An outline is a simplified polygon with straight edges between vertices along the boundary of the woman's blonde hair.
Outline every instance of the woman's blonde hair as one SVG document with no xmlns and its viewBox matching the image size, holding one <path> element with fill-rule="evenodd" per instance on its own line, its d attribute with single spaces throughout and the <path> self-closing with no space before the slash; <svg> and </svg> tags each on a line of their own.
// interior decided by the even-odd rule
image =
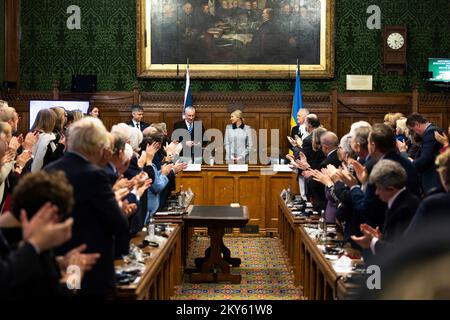
<svg viewBox="0 0 450 320">
<path fill-rule="evenodd" d="M 438 171 L 442 177 L 444 181 L 442 182 L 446 185 L 444 187 L 446 188 L 447 192 L 450 192 L 450 149 L 447 149 L 447 150 L 439 155 L 436 159 L 435 163 Z"/>
<path fill-rule="evenodd" d="M 12 137 L 12 129 L 10 124 L 2 121 L 1 123 L 0 121 L 0 137 L 4 137 L 8 142 L 11 137 Z"/>
<path fill-rule="evenodd" d="M 241 110 L 238 109 L 234 111 L 231 114 L 231 116 L 235 116 L 235 117 L 240 119 L 243 123 L 244 121 L 243 114 Z"/>
<path fill-rule="evenodd" d="M 31 129 L 31 131 L 36 131 L 34 130 L 42 131 L 46 133 L 50 133 L 54 130 L 56 123 L 57 119 L 57 115 L 55 111 L 50 109 L 40 109 L 36 117 L 35 121 Z"/>
<path fill-rule="evenodd" d="M 66 118 L 66 112 L 64 108 L 59 106 L 57 107 L 52 107 L 51 110 L 52 110 L 56 113 L 57 117 L 55 126 L 55 130 L 61 132 L 59 131 L 63 131 Z"/>
<path fill-rule="evenodd" d="M 396 124 L 397 120 L 405 116 L 401 113 L 387 113 L 384 117 L 384 123 L 390 126 L 394 129 L 396 128 Z"/>
<path fill-rule="evenodd" d="M 400 134 L 406 134 L 406 128 L 407 130 L 406 122 L 407 118 L 406 117 L 402 117 L 396 121 L 396 128 L 400 130 Z"/>
</svg>

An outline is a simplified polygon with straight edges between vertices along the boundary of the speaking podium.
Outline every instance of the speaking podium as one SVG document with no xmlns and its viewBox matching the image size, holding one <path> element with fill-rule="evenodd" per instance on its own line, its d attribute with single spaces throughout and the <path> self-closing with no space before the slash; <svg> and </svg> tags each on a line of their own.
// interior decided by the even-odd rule
<svg viewBox="0 0 450 320">
<path fill-rule="evenodd" d="M 210 238 L 210 246 L 205 252 L 205 257 L 195 258 L 195 264 L 197 268 L 190 276 L 191 283 L 229 281 L 232 283 L 240 283 L 242 275 L 230 274 L 230 265 L 237 268 L 241 263 L 241 258 L 231 258 L 231 251 L 224 245 L 223 238 L 226 228 L 244 227 L 247 223 L 249 219 L 247 206 L 238 207 L 201 205 L 190 205 L 186 215 L 182 217 L 187 227 L 207 227 Z"/>
</svg>

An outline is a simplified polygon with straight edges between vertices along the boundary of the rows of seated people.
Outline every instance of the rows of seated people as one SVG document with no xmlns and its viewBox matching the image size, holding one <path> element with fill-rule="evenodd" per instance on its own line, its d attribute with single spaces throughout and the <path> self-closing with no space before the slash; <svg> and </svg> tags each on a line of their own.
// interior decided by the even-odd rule
<svg viewBox="0 0 450 320">
<path fill-rule="evenodd" d="M 19 119 L 17 112 L 5 102 L 1 100 L 0 113 L 1 202 L 3 211 L 0 217 L 0 298 L 59 297 L 113 297 L 115 288 L 114 260 L 128 253 L 130 239 L 143 228 L 146 221 L 158 210 L 164 206 L 175 185 L 175 175 L 187 166 L 180 162 L 174 163 L 167 153 L 174 154 L 175 143 L 169 143 L 163 125 L 156 124 L 146 127 L 142 120 L 142 107 L 133 108 L 133 119 L 130 124 L 122 123 L 113 126 L 109 133 L 98 116 L 98 110 L 90 110 L 90 116 L 83 117 L 79 112 L 67 112 L 62 108 L 43 109 L 39 111 L 30 132 L 24 137 L 20 135 L 15 136 Z M 68 290 L 65 282 L 68 276 L 67 271 L 68 265 L 78 265 L 82 275 L 81 289 L 76 295 Z"/>
<path fill-rule="evenodd" d="M 290 139 L 293 155 L 287 155 L 291 162 L 291 166 L 297 170 L 299 184 L 302 196 L 312 201 L 316 211 L 324 210 L 326 221 L 342 228 L 347 245 L 360 250 L 366 263 L 382 263 L 385 259 L 414 239 L 421 238 L 423 242 L 450 226 L 450 153 L 448 136 L 442 129 L 431 123 L 421 114 L 415 113 L 406 117 L 399 113 L 386 114 L 384 123 L 370 124 L 364 121 L 359 121 L 352 124 L 349 132 L 339 139 L 336 134 L 322 127 L 318 116 L 302 108 L 297 115 L 297 120 L 300 125 L 293 128 Z M 434 247 L 442 245 L 434 240 Z M 442 231 L 443 236 L 449 232 Z"/>
</svg>

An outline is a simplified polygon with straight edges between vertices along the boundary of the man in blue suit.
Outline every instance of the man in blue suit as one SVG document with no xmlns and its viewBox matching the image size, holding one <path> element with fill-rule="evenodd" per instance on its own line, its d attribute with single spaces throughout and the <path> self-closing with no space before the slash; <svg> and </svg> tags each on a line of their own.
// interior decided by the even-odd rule
<svg viewBox="0 0 450 320">
<path fill-rule="evenodd" d="M 104 158 L 107 152 L 111 153 L 111 146 L 107 130 L 99 119 L 88 117 L 78 121 L 71 126 L 69 130 L 67 145 L 67 151 L 62 158 L 45 167 L 47 171 L 63 170 L 74 189 L 75 206 L 72 211 L 72 216 L 74 220 L 72 239 L 57 250 L 63 254 L 82 244 L 86 244 L 88 253 L 100 253 L 100 257 L 97 263 L 90 272 L 86 274 L 82 281 L 80 294 L 84 296 L 106 298 L 112 295 L 116 286 L 114 264 L 114 250 L 116 239 L 125 237 L 128 233 L 128 221 L 117 202 L 112 188 L 112 184 L 106 172 L 99 166 Z"/>
<path fill-rule="evenodd" d="M 442 134 L 442 130 L 431 123 L 424 117 L 420 114 L 414 113 L 407 117 L 406 124 L 410 131 L 413 131 L 417 134 L 422 137 L 422 142 L 413 163 L 420 175 L 422 188 L 425 195 L 436 191 L 442 189 L 438 174 L 436 170 L 435 161 L 440 149 L 442 146 L 435 138 L 435 130 Z"/>
</svg>

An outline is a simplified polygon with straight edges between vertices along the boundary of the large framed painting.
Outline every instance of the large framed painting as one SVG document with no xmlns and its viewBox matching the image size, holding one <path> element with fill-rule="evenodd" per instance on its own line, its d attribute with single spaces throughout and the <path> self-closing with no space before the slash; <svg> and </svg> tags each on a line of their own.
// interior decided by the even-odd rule
<svg viewBox="0 0 450 320">
<path fill-rule="evenodd" d="M 138 78 L 172 78 L 183 77 L 188 63 L 191 77 L 208 78 L 289 78 L 295 76 L 297 61 L 300 66 L 302 78 L 332 78 L 334 74 L 334 0 L 173 0 L 137 0 L 137 60 Z"/>
</svg>

